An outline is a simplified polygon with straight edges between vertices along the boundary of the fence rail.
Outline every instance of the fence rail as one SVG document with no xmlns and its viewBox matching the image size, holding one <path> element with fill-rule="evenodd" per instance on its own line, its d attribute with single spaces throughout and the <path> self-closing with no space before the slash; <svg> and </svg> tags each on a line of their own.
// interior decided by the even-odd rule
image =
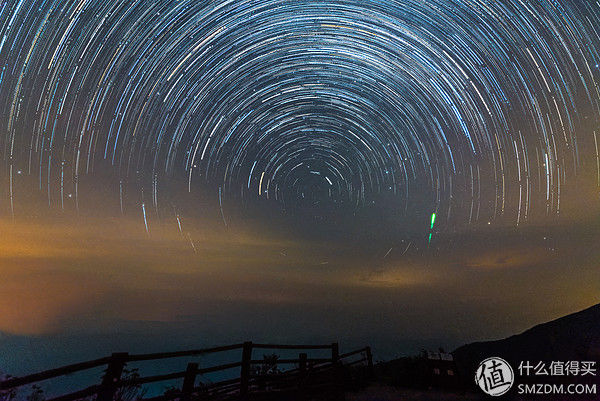
<svg viewBox="0 0 600 401">
<path fill-rule="evenodd" d="M 313 374 L 329 369 L 337 369 L 342 366 L 351 366 L 364 363 L 371 372 L 373 367 L 371 348 L 367 347 L 341 354 L 337 343 L 317 345 L 257 344 L 250 342 L 203 349 L 162 353 L 139 354 L 115 353 L 110 356 L 90 361 L 73 364 L 21 377 L 14 377 L 0 382 L 0 391 L 6 391 L 27 385 L 99 367 L 106 366 L 105 372 L 100 383 L 75 392 L 50 399 L 47 401 L 73 401 L 96 395 L 96 401 L 112 401 L 120 388 L 127 386 L 138 386 L 151 383 L 179 379 L 184 379 L 180 389 L 161 396 L 149 398 L 143 401 L 164 401 L 177 398 L 183 401 L 188 401 L 194 393 L 203 392 L 205 396 L 227 396 L 236 395 L 245 398 L 251 391 L 253 386 L 260 381 L 264 387 L 265 380 L 279 380 L 280 384 L 286 380 L 290 382 L 305 380 L 309 371 Z M 234 362 L 200 369 L 197 363 L 188 363 L 186 370 L 158 375 L 125 379 L 121 377 L 127 363 L 145 361 L 197 356 L 234 350 L 242 349 L 241 360 Z M 299 353 L 298 358 L 276 359 L 275 363 L 285 365 L 296 364 L 296 368 L 289 369 L 277 375 L 264 374 L 260 375 L 252 374 L 251 366 L 264 364 L 266 360 L 252 359 L 253 349 L 292 350 L 330 350 L 331 356 L 327 358 L 308 358 L 306 351 Z M 240 367 L 240 377 L 215 383 L 196 386 L 196 382 L 199 375 Z M 362 358 L 349 361 L 345 360 L 363 353 Z M 340 377 L 337 372 L 333 377 Z"/>
</svg>

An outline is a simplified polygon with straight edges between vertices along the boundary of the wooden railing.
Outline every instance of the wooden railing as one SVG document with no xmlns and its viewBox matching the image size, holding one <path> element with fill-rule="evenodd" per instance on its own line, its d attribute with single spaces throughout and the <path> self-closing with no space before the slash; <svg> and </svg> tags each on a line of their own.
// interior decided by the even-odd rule
<svg viewBox="0 0 600 401">
<path fill-rule="evenodd" d="M 202 349 L 164 353 L 140 354 L 114 353 L 110 356 L 90 361 L 65 366 L 21 377 L 13 377 L 0 382 L 0 392 L 90 369 L 106 366 L 105 372 L 100 383 L 72 393 L 49 399 L 46 401 L 72 401 L 94 396 L 97 401 L 112 401 L 120 388 L 128 386 L 139 386 L 151 383 L 182 379 L 182 384 L 179 390 L 170 392 L 160 396 L 146 399 L 146 401 L 164 401 L 178 398 L 183 401 L 189 401 L 194 394 L 202 393 L 208 399 L 224 395 L 245 397 L 257 387 L 266 380 L 276 379 L 280 383 L 286 382 L 291 383 L 302 382 L 309 374 L 316 375 L 322 372 L 347 366 L 362 364 L 371 372 L 373 367 L 372 356 L 370 346 L 343 354 L 339 353 L 338 343 L 323 345 L 301 345 L 259 344 L 247 342 L 238 344 Z M 186 370 L 159 375 L 122 379 L 124 369 L 128 363 L 197 356 L 234 350 L 242 349 L 241 360 L 212 367 L 200 368 L 197 363 L 188 363 Z M 266 363 L 262 360 L 252 359 L 253 349 L 288 350 L 302 350 L 297 359 L 277 359 L 276 364 L 281 365 L 296 364 L 296 368 L 286 370 L 277 375 L 260 375 L 252 374 L 251 366 Z M 196 382 L 199 375 L 236 368 L 240 367 L 240 377 L 233 379 L 196 386 Z M 327 358 L 308 358 L 306 351 L 330 350 L 331 356 Z M 357 355 L 363 356 L 356 360 Z"/>
</svg>

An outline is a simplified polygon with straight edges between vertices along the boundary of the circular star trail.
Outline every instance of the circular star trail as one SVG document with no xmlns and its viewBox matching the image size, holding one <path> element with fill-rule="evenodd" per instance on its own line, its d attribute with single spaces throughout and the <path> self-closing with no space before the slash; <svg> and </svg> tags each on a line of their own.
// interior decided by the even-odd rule
<svg viewBox="0 0 600 401">
<path fill-rule="evenodd" d="M 483 223 L 503 218 L 517 225 L 535 218 L 560 214 L 562 188 L 588 164 L 596 174 L 598 155 L 600 5 L 597 1 L 535 0 L 267 1 L 99 1 L 3 0 L 0 6 L 0 147 L 5 177 L 3 205 L 14 214 L 21 198 L 15 184 L 25 176 L 35 177 L 50 206 L 82 209 L 80 181 L 101 169 L 118 177 L 117 193 L 145 192 L 139 204 L 145 218 L 148 207 L 177 202 L 173 185 L 210 194 L 221 209 L 216 211 L 227 225 L 227 205 L 277 205 L 284 214 L 305 208 L 315 212 L 326 207 L 346 209 L 348 216 L 366 207 L 383 206 L 398 215 L 424 215 L 424 230 L 432 213 L 442 216 L 442 224 L 456 226 Z"/>
</svg>

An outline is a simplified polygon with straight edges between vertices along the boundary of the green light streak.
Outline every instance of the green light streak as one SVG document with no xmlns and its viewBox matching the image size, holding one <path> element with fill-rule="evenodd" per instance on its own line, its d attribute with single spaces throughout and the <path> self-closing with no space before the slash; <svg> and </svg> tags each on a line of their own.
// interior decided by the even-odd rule
<svg viewBox="0 0 600 401">
<path fill-rule="evenodd" d="M 436 213 L 432 213 L 431 218 L 431 225 L 430 230 L 434 230 L 433 229 L 435 223 L 436 217 Z M 433 232 L 430 232 L 428 242 L 431 243 Z"/>
</svg>

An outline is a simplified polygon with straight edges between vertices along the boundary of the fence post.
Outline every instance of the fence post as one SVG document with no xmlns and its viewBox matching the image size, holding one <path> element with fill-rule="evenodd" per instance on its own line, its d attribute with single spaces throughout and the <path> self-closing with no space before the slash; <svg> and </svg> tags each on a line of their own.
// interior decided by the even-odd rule
<svg viewBox="0 0 600 401">
<path fill-rule="evenodd" d="M 300 372 L 305 373 L 307 369 L 307 354 L 305 353 L 300 353 L 299 356 L 299 368 Z"/>
<path fill-rule="evenodd" d="M 333 343 L 331 344 L 332 352 L 332 362 L 333 364 L 337 364 L 339 361 L 339 344 L 337 343 Z"/>
<path fill-rule="evenodd" d="M 369 378 L 373 378 L 374 374 L 373 362 L 372 355 L 371 347 L 367 345 L 366 350 L 367 362 L 368 370 L 368 374 Z"/>
<path fill-rule="evenodd" d="M 307 353 L 300 353 L 299 356 L 299 379 L 298 386 L 300 391 L 303 392 L 307 384 L 308 373 L 307 370 Z"/>
<path fill-rule="evenodd" d="M 119 382 L 125 365 L 127 361 L 128 353 L 113 353 L 110 358 L 106 372 L 102 379 L 101 388 L 97 394 L 97 401 L 113 401 L 114 395 L 118 389 L 117 382 Z"/>
<path fill-rule="evenodd" d="M 243 398 L 248 394 L 249 388 L 251 360 L 252 354 L 252 342 L 244 342 L 243 346 L 242 359 L 241 371 L 240 384 L 240 394 Z"/>
<path fill-rule="evenodd" d="M 195 382 L 198 368 L 198 363 L 188 363 L 183 383 L 181 401 L 189 401 L 195 386 Z"/>
<path fill-rule="evenodd" d="M 331 344 L 332 354 L 332 360 L 334 383 L 334 400 L 344 400 L 344 383 L 341 362 L 339 355 L 339 344 L 336 342 Z"/>
</svg>

